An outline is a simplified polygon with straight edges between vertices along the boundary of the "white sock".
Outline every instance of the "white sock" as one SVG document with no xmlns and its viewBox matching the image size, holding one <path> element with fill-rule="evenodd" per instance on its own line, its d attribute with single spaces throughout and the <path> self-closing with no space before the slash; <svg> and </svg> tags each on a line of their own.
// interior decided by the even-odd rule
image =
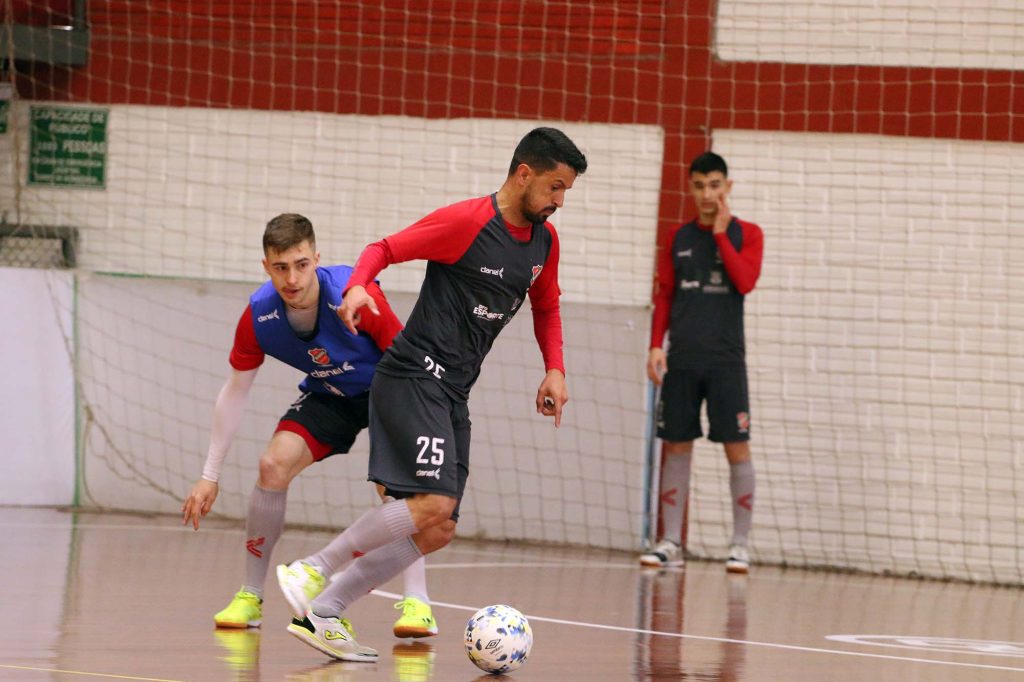
<svg viewBox="0 0 1024 682">
<path fill-rule="evenodd" d="M 331 575 L 336 572 L 352 559 L 365 555 L 378 548 L 415 534 L 417 531 L 407 504 L 405 500 L 395 500 L 369 510 L 319 552 L 306 558 L 305 561 L 320 568 L 324 575 Z"/>
<path fill-rule="evenodd" d="M 312 612 L 321 617 L 340 616 L 351 604 L 371 591 L 400 573 L 418 559 L 422 559 L 422 555 L 412 539 L 407 537 L 371 551 L 350 564 L 311 604 Z"/>
</svg>

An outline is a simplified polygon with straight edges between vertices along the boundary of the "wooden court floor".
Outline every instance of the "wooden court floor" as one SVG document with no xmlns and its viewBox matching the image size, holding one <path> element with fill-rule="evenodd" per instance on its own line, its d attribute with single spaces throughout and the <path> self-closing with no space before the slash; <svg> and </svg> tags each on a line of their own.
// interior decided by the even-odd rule
<svg viewBox="0 0 1024 682">
<path fill-rule="evenodd" d="M 198 533 L 181 528 L 173 518 L 69 512 L 49 509 L 0 507 L 0 680 L 114 680 L 354 682 L 380 680 L 404 682 L 492 680 L 546 681 L 663 680 L 851 680 L 992 681 L 1024 678 L 1024 610 L 1019 589 L 886 578 L 755 566 L 748 577 L 728 576 L 719 563 L 691 562 L 684 570 L 643 571 L 630 555 L 617 552 L 555 549 L 460 541 L 428 558 L 428 579 L 441 633 L 421 642 L 395 639 L 390 631 L 400 581 L 394 581 L 357 603 L 349 613 L 361 642 L 379 649 L 377 664 L 337 663 L 292 638 L 284 629 L 290 616 L 272 578 L 267 587 L 262 629 L 218 633 L 211 619 L 241 584 L 243 531 L 237 523 L 209 522 Z M 461 639 L 465 619 L 478 607 L 493 603 L 511 603 L 529 616 L 536 639 L 526 666 L 504 678 L 484 675 L 466 659 Z M 279 562 L 301 556 L 325 543 L 328 534 L 287 530 L 274 555 Z"/>
</svg>

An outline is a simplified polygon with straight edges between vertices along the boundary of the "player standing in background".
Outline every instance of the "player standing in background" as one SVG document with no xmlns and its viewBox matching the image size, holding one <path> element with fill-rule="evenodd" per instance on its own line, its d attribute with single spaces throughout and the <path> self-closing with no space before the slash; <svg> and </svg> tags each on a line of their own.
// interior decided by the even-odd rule
<svg viewBox="0 0 1024 682">
<path fill-rule="evenodd" d="M 764 238 L 759 226 L 732 217 L 727 201 L 732 185 L 724 158 L 708 151 L 695 158 L 690 167 L 689 190 L 698 208 L 698 218 L 680 227 L 660 249 L 647 372 L 652 381 L 662 386 L 657 415 L 657 434 L 664 442 L 660 474 L 659 505 L 661 534 L 652 550 L 640 557 L 645 566 L 681 566 L 684 562 L 681 544 L 683 518 L 689 491 L 693 441 L 702 435 L 700 415 L 702 401 L 706 401 L 710 426 L 708 440 L 722 443 L 729 464 L 734 528 L 726 567 L 729 572 L 746 573 L 749 569 L 747 539 L 751 524 L 755 479 L 749 443 L 750 422 L 743 314 L 745 295 L 752 291 L 760 274 Z M 661 345 L 667 329 L 671 342 L 667 356 Z"/>
<path fill-rule="evenodd" d="M 503 186 L 490 196 L 467 200 L 435 211 L 409 227 L 367 247 L 359 259 L 338 313 L 348 326 L 379 313 L 365 287 L 387 265 L 414 259 L 429 261 L 420 294 L 406 326 L 382 358 L 372 384 L 370 412 L 371 447 L 369 476 L 397 499 L 367 512 L 321 551 L 291 565 L 278 567 L 278 580 L 297 617 L 287 629 L 305 643 L 331 656 L 346 660 L 377 660 L 377 652 L 358 643 L 340 615 L 354 602 L 426 554 L 444 547 L 453 537 L 469 469 L 470 439 L 468 396 L 494 340 L 529 296 L 532 305 L 535 334 L 547 369 L 536 395 L 536 409 L 559 425 L 567 394 L 564 372 L 558 278 L 559 242 L 548 218 L 563 204 L 565 193 L 587 166 L 586 158 L 565 134 L 554 128 L 536 128 L 519 141 Z M 348 564 L 348 568 L 315 599 L 308 600 L 310 567 L 317 566 L 327 575 Z"/>
<path fill-rule="evenodd" d="M 307 374 L 299 386 L 302 394 L 284 415 L 260 460 L 258 479 L 249 500 L 246 534 L 246 580 L 229 605 L 213 617 L 218 628 L 258 627 L 261 623 L 263 590 L 271 553 L 283 530 L 288 485 L 303 469 L 336 453 L 347 453 L 368 420 L 368 390 L 377 362 L 402 327 L 378 285 L 367 281 L 366 290 L 381 314 L 364 317 L 354 335 L 341 323 L 334 311 L 353 270 L 348 266 L 320 267 L 312 223 L 299 214 L 282 214 L 268 222 L 263 238 L 264 268 L 271 279 L 254 292 L 238 323 L 229 361 L 233 371 L 217 396 L 208 455 L 200 478 L 183 504 L 184 523 L 192 522 L 196 530 L 217 499 L 220 469 L 239 426 L 258 369 L 268 354 Z M 427 594 L 424 562 L 412 563 L 406 573 L 406 598 L 399 604 L 404 613 L 395 626 L 396 636 L 429 636 L 437 633 Z"/>
</svg>

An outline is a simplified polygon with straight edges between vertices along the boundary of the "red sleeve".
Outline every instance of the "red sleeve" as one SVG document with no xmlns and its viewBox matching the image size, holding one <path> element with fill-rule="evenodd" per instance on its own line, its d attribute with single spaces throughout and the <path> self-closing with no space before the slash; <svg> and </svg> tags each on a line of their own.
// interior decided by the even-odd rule
<svg viewBox="0 0 1024 682">
<path fill-rule="evenodd" d="M 544 223 L 553 238 L 550 251 L 540 274 L 528 291 L 533 313 L 534 332 L 544 360 L 545 370 L 558 369 L 565 375 L 563 351 L 563 335 L 559 297 L 561 292 L 558 283 L 558 268 L 560 249 L 558 237 L 552 225 Z"/>
<path fill-rule="evenodd" d="M 366 247 L 356 264 L 348 286 L 365 285 L 375 279 L 379 272 L 389 265 L 412 260 L 428 260 L 448 264 L 457 262 L 470 246 L 479 232 L 495 213 L 489 196 L 464 201 L 436 210 L 408 227 Z"/>
<path fill-rule="evenodd" d="M 258 368 L 263 363 L 265 355 L 256 338 L 251 306 L 247 306 L 237 323 L 234 342 L 229 358 L 229 362 L 234 369 L 241 371 L 246 371 Z"/>
<path fill-rule="evenodd" d="M 744 295 L 753 290 L 760 275 L 763 252 L 763 232 L 756 224 L 739 221 L 743 231 L 742 251 L 737 252 L 724 232 L 714 235 L 727 274 L 739 293 Z"/>
<path fill-rule="evenodd" d="M 672 253 L 672 246 L 677 230 L 669 231 L 658 251 L 652 299 L 654 306 L 652 321 L 650 348 L 661 348 L 669 325 L 671 308 L 675 286 L 675 274 Z"/>
<path fill-rule="evenodd" d="M 358 329 L 367 332 L 382 351 L 386 350 L 392 343 L 398 332 L 404 327 L 391 308 L 382 290 L 376 282 L 370 282 L 366 287 L 367 292 L 376 303 L 380 314 L 376 316 L 367 310 L 361 313 Z"/>
</svg>

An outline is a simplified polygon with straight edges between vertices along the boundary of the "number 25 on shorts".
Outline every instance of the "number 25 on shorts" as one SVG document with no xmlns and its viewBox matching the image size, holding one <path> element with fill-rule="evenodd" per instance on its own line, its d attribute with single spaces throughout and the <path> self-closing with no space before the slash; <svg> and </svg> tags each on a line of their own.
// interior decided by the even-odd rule
<svg viewBox="0 0 1024 682">
<path fill-rule="evenodd" d="M 416 461 L 419 464 L 429 464 L 439 466 L 443 464 L 444 460 L 444 452 L 442 448 L 445 439 L 439 438 L 433 438 L 425 436 L 421 436 L 417 438 L 417 444 L 420 448 Z M 432 454 L 428 457 L 428 447 Z"/>
</svg>

